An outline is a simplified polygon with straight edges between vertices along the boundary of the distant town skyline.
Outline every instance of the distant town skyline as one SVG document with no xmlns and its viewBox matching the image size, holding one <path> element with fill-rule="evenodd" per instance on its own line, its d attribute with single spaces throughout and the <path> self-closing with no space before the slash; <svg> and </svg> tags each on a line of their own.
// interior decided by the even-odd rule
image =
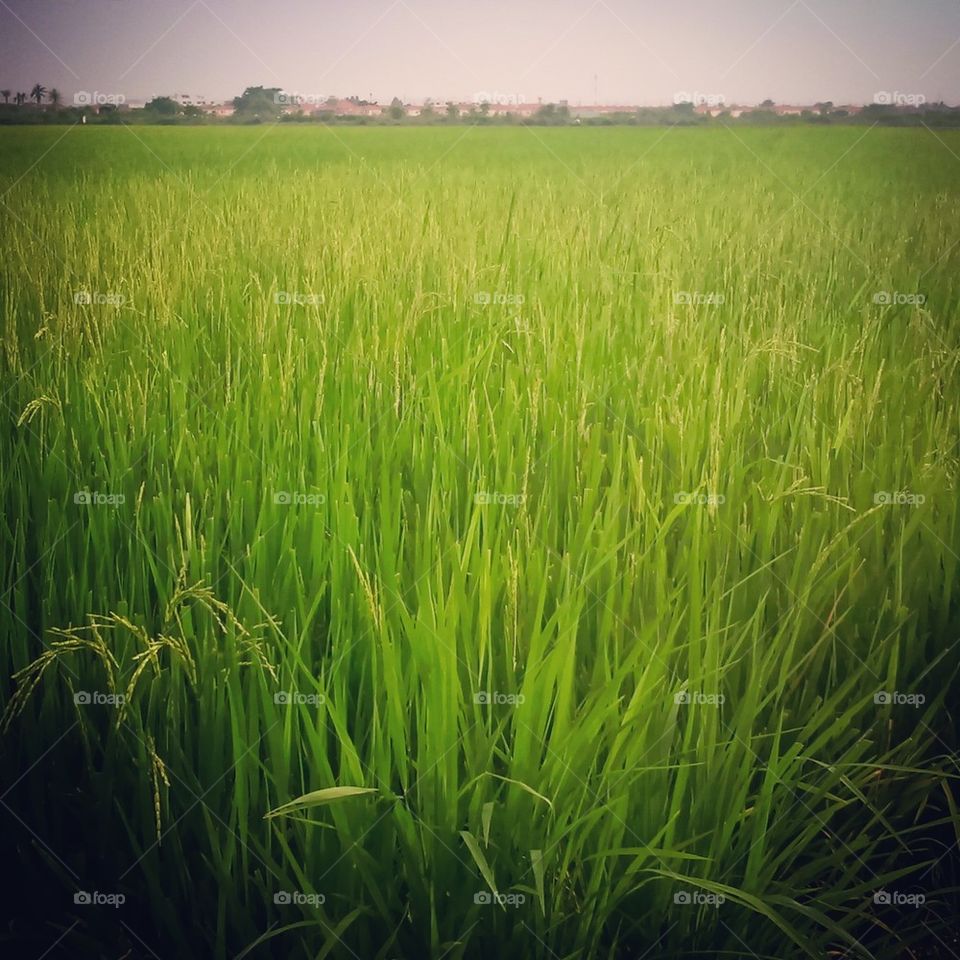
<svg viewBox="0 0 960 960">
<path fill-rule="evenodd" d="M 124 96 L 128 101 L 183 93 L 218 101 L 228 100 L 250 85 L 273 86 L 308 97 L 355 95 L 387 103 L 395 96 L 408 103 L 512 98 L 521 103 L 568 101 L 572 104 L 667 105 L 684 94 L 693 99 L 721 98 L 728 104 L 755 104 L 767 98 L 783 104 L 871 103 L 880 95 L 960 103 L 960 5 L 953 0 L 842 0 L 830 5 L 821 0 L 735 0 L 722 6 L 698 0 L 672 7 L 624 0 L 535 0 L 458 3 L 453 0 L 357 0 L 348 5 L 279 0 L 270 6 L 250 0 L 177 0 L 163 5 L 131 0 L 0 0 L 0 87 L 28 91 L 36 82 L 59 90 L 68 104 L 76 93 Z"/>
</svg>

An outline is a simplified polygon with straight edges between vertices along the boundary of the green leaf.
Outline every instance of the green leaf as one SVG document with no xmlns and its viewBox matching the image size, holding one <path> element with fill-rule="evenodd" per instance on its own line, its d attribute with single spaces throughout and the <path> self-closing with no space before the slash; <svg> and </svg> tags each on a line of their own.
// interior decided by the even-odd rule
<svg viewBox="0 0 960 960">
<path fill-rule="evenodd" d="M 490 827 L 494 805 L 494 802 L 487 802 L 482 806 L 481 816 L 484 840 L 484 846 L 489 846 L 489 837 Z"/>
<path fill-rule="evenodd" d="M 531 849 L 531 864 L 534 876 L 537 895 L 541 908 L 541 912 L 545 915 L 544 871 L 543 867 L 542 850 L 536 849 Z"/>
<path fill-rule="evenodd" d="M 379 792 L 374 788 L 350 786 L 339 786 L 317 790 L 301 796 L 272 810 L 265 815 L 264 819 L 288 815 L 312 807 L 322 805 L 352 797 L 367 795 Z"/>
<path fill-rule="evenodd" d="M 481 874 L 488 885 L 492 893 L 496 896 L 498 893 L 492 871 L 475 837 L 468 831 L 461 831 L 460 834 L 480 871 Z"/>
</svg>

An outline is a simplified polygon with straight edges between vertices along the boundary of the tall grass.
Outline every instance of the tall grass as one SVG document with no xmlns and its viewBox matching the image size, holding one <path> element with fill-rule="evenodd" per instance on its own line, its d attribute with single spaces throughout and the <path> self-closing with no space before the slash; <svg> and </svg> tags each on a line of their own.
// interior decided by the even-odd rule
<svg viewBox="0 0 960 960">
<path fill-rule="evenodd" d="M 897 130 L 295 130 L 263 129 L 71 129 L 3 132 L 2 178 L 3 564 L 4 848 L 24 894 L 11 936 L 88 955 L 286 957 L 904 956 L 911 944 L 947 941 L 954 880 L 958 545 L 958 314 L 956 136 Z M 123 893 L 116 910 L 73 904 L 75 890 Z"/>
</svg>

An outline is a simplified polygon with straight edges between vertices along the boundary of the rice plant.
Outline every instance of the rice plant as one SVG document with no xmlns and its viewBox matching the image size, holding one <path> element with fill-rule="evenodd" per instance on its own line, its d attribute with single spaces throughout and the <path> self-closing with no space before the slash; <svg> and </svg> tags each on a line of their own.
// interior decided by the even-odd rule
<svg viewBox="0 0 960 960">
<path fill-rule="evenodd" d="M 951 943 L 956 884 L 958 556 L 958 190 L 955 133 L 888 129 L 293 129 L 71 129 L 2 130 L 2 604 L 4 862 L 16 881 L 7 940 L 38 955 L 59 936 L 71 956 L 475 958 L 936 956 Z"/>
</svg>

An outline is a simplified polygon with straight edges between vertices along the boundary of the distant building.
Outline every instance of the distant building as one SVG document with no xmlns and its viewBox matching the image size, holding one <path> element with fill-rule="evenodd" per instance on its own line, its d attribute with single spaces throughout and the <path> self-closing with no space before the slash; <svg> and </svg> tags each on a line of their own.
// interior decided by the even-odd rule
<svg viewBox="0 0 960 960">
<path fill-rule="evenodd" d="M 315 112 L 331 112 L 337 116 L 379 117 L 383 112 L 384 108 L 381 104 L 349 98 L 345 99 L 337 98 L 330 98 L 323 104 L 313 108 Z"/>
<path fill-rule="evenodd" d="M 704 116 L 717 117 L 721 115 L 727 115 L 733 118 L 738 118 L 749 108 L 745 108 L 738 105 L 713 105 L 699 104 L 694 109 L 695 115 Z"/>
<path fill-rule="evenodd" d="M 505 116 L 510 115 L 521 118 L 527 118 L 532 116 L 544 105 L 540 103 L 491 103 L 486 103 L 486 116 Z M 461 114 L 481 113 L 484 106 L 483 102 L 472 101 L 456 104 Z"/>
<path fill-rule="evenodd" d="M 637 112 L 638 107 L 634 105 L 613 105 L 598 104 L 594 105 L 580 105 L 569 108 L 571 117 L 586 119 L 597 118 L 616 114 L 633 114 Z"/>
</svg>

